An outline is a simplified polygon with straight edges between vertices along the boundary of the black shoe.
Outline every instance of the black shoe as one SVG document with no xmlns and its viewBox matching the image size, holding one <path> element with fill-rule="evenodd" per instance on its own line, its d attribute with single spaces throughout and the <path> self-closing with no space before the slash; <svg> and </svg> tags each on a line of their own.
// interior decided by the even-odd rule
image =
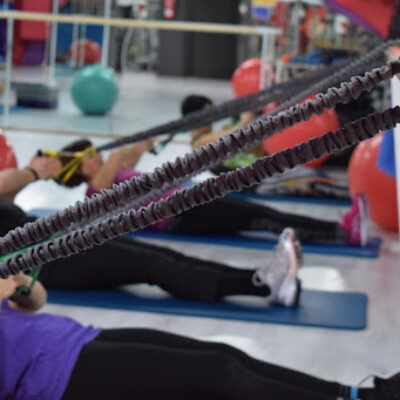
<svg viewBox="0 0 400 400">
<path fill-rule="evenodd" d="M 383 379 L 375 376 L 374 382 L 373 399 L 376 400 L 400 400 L 400 372 L 387 379 Z"/>
</svg>

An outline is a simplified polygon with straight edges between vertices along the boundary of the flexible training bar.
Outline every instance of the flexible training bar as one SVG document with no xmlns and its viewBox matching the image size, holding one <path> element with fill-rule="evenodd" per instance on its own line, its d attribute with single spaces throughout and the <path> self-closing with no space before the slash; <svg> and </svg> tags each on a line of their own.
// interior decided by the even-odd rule
<svg viewBox="0 0 400 400">
<path fill-rule="evenodd" d="M 296 104 L 311 95 L 325 90 L 345 80 L 354 75 L 362 73 L 370 67 L 375 67 L 383 62 L 379 60 L 384 57 L 384 50 L 396 44 L 400 44 L 400 40 L 396 39 L 381 44 L 368 53 L 351 62 L 341 65 L 337 71 L 333 70 L 329 70 L 329 74 L 322 76 L 320 80 L 316 73 L 311 73 L 306 75 L 307 77 L 314 76 L 312 86 L 307 79 L 305 85 L 297 81 L 303 77 L 285 83 L 286 85 L 290 84 L 289 88 L 285 88 L 280 95 L 285 94 L 284 98 L 287 99 L 281 105 L 266 116 L 260 118 L 267 118 L 268 116 L 275 115 Z M 183 119 L 172 122 L 178 124 L 186 118 L 190 117 L 194 118 L 195 127 L 201 126 L 205 123 L 203 118 L 212 118 L 217 119 L 218 111 L 219 107 L 226 107 L 225 111 L 233 115 L 229 107 L 229 102 L 219 106 L 208 108 L 192 114 Z M 158 196 L 159 188 L 151 188 L 145 198 L 152 200 Z M 127 200 L 127 204 L 138 205 L 142 204 L 146 201 L 142 196 L 138 196 L 134 202 Z M 133 136 L 121 139 L 117 142 L 121 145 L 130 138 L 137 137 L 134 134 Z M 141 139 L 150 136 L 150 130 L 140 135 Z M 289 92 L 290 87 L 292 92 L 294 87 L 298 90 L 290 97 Z M 215 162 L 216 167 L 225 160 L 221 158 Z M 121 207 L 125 208 L 122 203 L 117 209 Z M 267 103 L 274 100 L 271 97 Z M 194 172 L 188 179 L 196 174 Z M 155 127 L 156 130 L 162 127 Z M 166 189 L 171 189 L 171 185 Z M 233 100 L 234 102 L 241 99 Z M 250 95 L 249 98 L 254 95 Z M 251 107 L 246 109 L 252 109 Z"/>
<path fill-rule="evenodd" d="M 400 106 L 389 109 L 382 113 L 376 113 L 348 124 L 335 132 L 328 132 L 320 138 L 315 138 L 294 147 L 256 161 L 250 166 L 238 169 L 207 180 L 192 187 L 176 192 L 166 199 L 160 200 L 138 210 L 131 210 L 87 227 L 81 230 L 73 231 L 52 241 L 31 247 L 24 253 L 15 255 L 0 264 L 0 277 L 4 278 L 60 258 L 68 257 L 132 231 L 145 228 L 168 217 L 172 217 L 199 205 L 205 204 L 222 197 L 229 192 L 243 189 L 258 183 L 263 179 L 285 170 L 334 152 L 343 150 L 351 145 L 372 137 L 380 131 L 393 128 L 400 122 Z M 295 113 L 293 109 L 293 118 Z"/>
<path fill-rule="evenodd" d="M 220 105 L 202 110 L 175 121 L 153 128 L 142 133 L 140 138 L 144 138 L 154 134 L 159 134 L 168 129 L 176 129 L 186 127 L 197 127 L 214 121 L 228 115 L 231 116 L 240 111 L 257 108 L 257 106 L 265 105 L 274 100 L 283 100 L 289 98 L 269 115 L 275 115 L 289 107 L 294 105 L 299 101 L 314 93 L 325 90 L 341 81 L 347 80 L 349 76 L 364 72 L 368 67 L 372 68 L 382 63 L 377 60 L 383 57 L 383 49 L 392 45 L 397 41 L 391 41 L 378 46 L 366 55 L 358 58 L 354 61 L 338 66 L 322 68 L 317 71 L 289 81 L 266 89 L 258 93 L 249 95 L 243 98 L 233 100 Z M 124 204 L 120 204 L 116 208 L 116 210 L 124 209 L 130 205 L 134 207 L 159 196 L 160 188 L 149 188 L 148 194 L 134 198 L 134 200 L 128 198 Z M 107 149 L 117 144 L 121 145 L 125 144 L 120 141 L 116 141 L 99 148 L 94 151 L 99 151 Z M 72 174 L 67 170 L 65 176 L 57 176 L 63 181 L 67 181 Z M 215 162 L 216 167 L 225 160 L 221 159 Z M 137 141 L 139 136 L 135 135 L 129 137 L 131 138 L 135 137 Z M 174 186 L 170 185 L 164 189 L 167 190 Z M 125 137 L 122 141 L 127 141 Z"/>
<path fill-rule="evenodd" d="M 257 93 L 229 101 L 220 105 L 210 107 L 206 109 L 191 113 L 184 117 L 122 138 L 98 147 L 98 151 L 108 150 L 128 144 L 147 139 L 160 135 L 168 133 L 174 133 L 184 130 L 191 130 L 230 116 L 239 114 L 244 111 L 253 110 L 266 105 L 273 101 L 283 101 L 299 92 L 299 86 L 303 86 L 310 89 L 307 95 L 297 100 L 294 104 L 311 94 L 322 91 L 354 75 L 360 74 L 367 69 L 367 65 L 374 61 L 383 61 L 385 50 L 392 46 L 400 45 L 400 39 L 394 39 L 382 43 L 367 53 L 343 65 L 325 67 L 286 82 L 274 85 Z M 322 85 L 321 80 L 325 78 L 330 80 L 329 86 Z M 313 92 L 310 87 L 310 83 L 320 84 Z M 278 112 L 288 107 L 287 105 L 283 105 Z M 294 93 L 292 91 L 297 88 Z"/>
<path fill-rule="evenodd" d="M 6 236 L 0 239 L 0 255 L 4 255 L 45 239 L 53 233 L 65 231 L 74 223 L 83 223 L 96 216 L 100 216 L 133 199 L 148 192 L 152 188 L 161 188 L 166 184 L 170 184 L 210 165 L 221 158 L 227 158 L 242 148 L 253 145 L 276 132 L 280 131 L 297 123 L 308 119 L 314 114 L 321 114 L 325 108 L 332 108 L 339 102 L 348 102 L 351 98 L 355 99 L 364 91 L 370 91 L 374 86 L 400 72 L 400 61 L 393 61 L 380 68 L 367 73 L 362 77 L 353 77 L 350 82 L 341 83 L 340 88 L 331 88 L 324 94 L 317 95 L 316 99 L 294 107 L 276 116 L 271 116 L 263 120 L 259 120 L 249 126 L 189 153 L 182 157 L 178 157 L 175 162 L 169 162 L 158 168 L 151 174 L 146 174 L 115 186 L 112 190 L 102 190 L 101 194 L 77 203 L 73 206 L 10 231 Z"/>
<path fill-rule="evenodd" d="M 340 69 L 343 65 L 337 65 L 318 69 L 285 82 L 273 85 L 259 92 L 235 99 L 230 100 L 219 105 L 214 105 L 201 110 L 196 111 L 186 115 L 181 118 L 144 130 L 100 146 L 95 149 L 101 151 L 109 150 L 132 143 L 155 137 L 160 135 L 176 133 L 185 130 L 195 129 L 222 119 L 236 115 L 246 111 L 259 109 L 274 101 L 283 101 L 298 92 L 300 88 L 302 90 L 311 85 L 316 80 L 320 80 Z"/>
<path fill-rule="evenodd" d="M 393 46 L 398 45 L 400 46 L 400 39 L 394 39 L 382 43 L 367 53 L 357 58 L 352 62 L 345 65 L 339 70 L 331 75 L 328 75 L 324 80 L 315 82 L 312 86 L 308 88 L 282 103 L 279 108 L 273 111 L 278 113 L 296 104 L 312 94 L 320 92 L 334 86 L 339 82 L 346 80 L 355 75 L 360 74 L 367 70 L 366 66 L 375 61 L 374 69 L 377 65 L 382 65 L 382 57 L 386 49 Z"/>
<path fill-rule="evenodd" d="M 323 80 L 321 85 L 321 78 L 330 75 L 338 69 L 336 65 L 334 68 L 328 67 L 318 73 L 306 74 L 306 77 L 297 78 L 283 84 L 276 85 L 270 93 L 268 99 L 262 97 L 264 91 L 225 103 L 215 107 L 217 111 L 209 115 L 209 108 L 198 113 L 205 114 L 206 121 L 201 116 L 194 121 L 199 126 L 207 122 L 212 118 L 214 120 L 224 114 L 218 114 L 218 109 L 233 116 L 234 108 L 230 108 L 229 104 L 239 102 L 241 108 L 252 109 L 257 106 L 264 105 L 274 99 L 278 100 L 286 98 L 295 92 L 290 99 L 285 101 L 286 102 L 268 115 L 275 115 L 286 108 L 297 103 L 298 99 L 302 99 L 319 90 L 323 90 L 336 83 L 335 79 L 339 79 L 340 76 L 346 77 L 350 73 L 338 75 L 336 72 L 333 78 Z M 151 188 L 147 194 L 128 200 L 126 204 L 120 204 L 113 212 L 123 211 L 131 207 L 136 207 L 153 200 L 174 187 L 174 185 L 165 185 L 165 189 L 155 188 Z M 67 153 L 64 155 L 74 157 L 56 176 L 57 179 L 64 183 L 70 178 L 80 164 L 81 158 L 75 159 L 77 153 Z M 356 71 L 361 70 L 361 66 L 370 65 L 376 66 L 378 61 L 370 62 L 371 54 L 368 59 L 360 64 L 358 60 L 356 64 L 352 63 L 352 70 Z M 41 153 L 52 156 L 59 156 L 63 153 L 45 150 Z M 215 161 L 214 166 L 220 165 L 223 161 L 223 159 Z M 197 171 L 186 178 L 188 179 L 202 171 Z M 101 151 L 98 149 L 90 148 L 86 151 Z M 166 141 L 171 141 L 174 135 L 173 133 Z M 311 86 L 310 79 L 311 77 L 313 82 L 318 81 Z M 68 169 L 71 163 L 74 168 L 72 170 Z M 339 70 L 343 71 L 345 67 L 341 65 Z M 379 53 L 376 50 L 372 57 Z M 94 215 L 93 220 L 98 219 Z M 258 95 L 258 100 L 254 98 Z M 151 132 L 147 130 L 147 135 Z M 289 87 L 283 87 L 284 84 Z M 110 211 L 108 215 L 113 214 Z M 184 178 L 181 183 L 185 182 Z M 182 122 L 182 120 L 177 121 Z"/>
<path fill-rule="evenodd" d="M 372 59 L 376 58 L 383 50 L 376 48 L 361 60 L 359 59 L 344 67 L 339 71 L 323 80 L 317 82 L 303 90 L 299 94 L 295 95 L 270 114 L 260 118 L 263 120 L 284 110 L 290 106 L 296 104 L 299 100 L 308 96 L 312 93 L 315 93 L 319 90 L 325 89 L 338 82 L 341 77 L 348 77 L 353 69 L 360 70 L 366 63 L 369 65 Z M 124 199 L 118 198 L 118 205 L 115 205 L 114 210 L 108 210 L 107 215 L 109 216 L 130 208 L 135 208 L 158 197 L 167 191 L 177 186 L 179 182 L 171 182 L 163 187 L 154 187 L 150 181 L 151 187 L 135 196 L 129 196 Z M 213 165 L 209 164 L 205 165 L 201 168 L 195 170 L 180 177 L 180 184 L 185 182 L 185 178 L 189 179 L 198 173 L 213 166 L 218 165 L 229 156 L 224 157 L 220 157 L 213 161 Z M 246 145 L 245 147 L 241 147 L 234 151 L 233 155 L 250 146 Z M 100 215 L 98 216 L 93 216 L 92 220 L 103 217 Z M 81 227 L 85 223 L 76 225 Z M 384 44 L 388 47 L 388 42 Z M 136 180 L 137 178 L 131 178 Z"/>
<path fill-rule="evenodd" d="M 365 56 L 343 67 L 338 71 L 333 74 L 329 74 L 325 79 L 321 80 L 315 79 L 317 81 L 312 85 L 307 84 L 304 89 L 298 88 L 300 91 L 284 102 L 276 109 L 264 116 L 259 117 L 262 119 L 268 118 L 270 116 L 276 115 L 301 101 L 311 95 L 325 90 L 337 84 L 337 82 L 341 82 L 356 74 L 364 72 L 367 68 L 366 65 L 371 66 L 371 64 L 375 67 L 383 63 L 377 61 L 373 62 L 373 60 L 383 53 L 382 49 L 376 48 Z M 152 199 L 152 200 L 158 196 L 153 190 L 158 190 L 152 188 L 146 196 L 147 199 Z M 134 204 L 143 204 L 144 200 L 142 197 L 138 197 Z M 220 165 L 226 158 L 221 158 L 215 162 L 215 166 Z M 389 47 L 387 42 L 384 47 Z M 189 178 L 196 174 L 192 174 Z M 234 155 L 241 150 L 238 150 Z M 247 148 L 251 146 L 246 146 Z"/>
<path fill-rule="evenodd" d="M 151 202 L 156 198 L 162 197 L 165 193 L 178 187 L 184 184 L 187 180 L 186 178 L 182 178 L 171 183 L 163 185 L 160 189 L 154 189 L 149 193 L 134 199 L 128 200 L 124 203 L 125 202 L 120 201 L 118 206 L 114 207 L 110 207 L 108 211 L 99 215 L 97 213 L 92 215 L 83 222 L 75 223 L 71 225 L 70 230 L 74 230 L 79 229 L 85 227 L 88 223 L 92 223 L 99 220 L 111 217 L 122 212 L 128 211 L 133 208 L 135 209 L 140 207 Z"/>
<path fill-rule="evenodd" d="M 196 112 L 174 121 L 147 130 L 141 133 L 133 135 L 136 137 L 131 142 L 137 141 L 149 136 L 153 137 L 162 134 L 168 133 L 169 137 L 160 144 L 164 146 L 172 140 L 175 135 L 184 129 L 191 129 L 208 124 L 228 116 L 233 116 L 239 113 L 250 109 L 254 110 L 264 106 L 274 100 L 280 102 L 307 88 L 314 82 L 326 77 L 342 67 L 343 66 L 330 66 L 325 68 L 320 68 L 316 71 L 280 84 L 274 85 L 257 93 L 229 101 L 225 103 Z M 67 157 L 72 159 L 52 178 L 65 185 L 77 170 L 81 164 L 82 158 L 90 153 L 95 153 L 112 148 L 125 145 L 120 141 L 115 141 L 99 147 L 86 149 L 85 152 L 60 152 L 53 150 L 40 150 L 37 154 L 55 157 Z M 157 155 L 157 151 L 154 146 L 150 152 Z M 132 138 L 131 135 L 126 138 Z M 126 141 L 125 137 L 122 141 Z"/>
</svg>

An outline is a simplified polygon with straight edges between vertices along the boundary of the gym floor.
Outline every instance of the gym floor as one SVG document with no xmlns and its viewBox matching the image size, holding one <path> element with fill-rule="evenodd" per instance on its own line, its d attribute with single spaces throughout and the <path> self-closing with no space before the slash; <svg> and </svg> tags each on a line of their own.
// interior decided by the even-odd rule
<svg viewBox="0 0 400 400">
<path fill-rule="evenodd" d="M 300 273 L 304 287 L 323 290 L 364 292 L 369 296 L 368 313 L 368 328 L 363 331 L 347 331 L 242 322 L 216 319 L 183 317 L 149 313 L 47 305 L 44 311 L 72 317 L 84 323 L 105 327 L 149 327 L 203 339 L 229 343 L 260 359 L 332 380 L 337 380 L 350 384 L 356 384 L 370 374 L 389 374 L 400 369 L 400 343 L 396 334 L 400 329 L 397 306 L 400 302 L 400 244 L 396 235 L 382 232 L 372 226 L 373 233 L 377 233 L 384 239 L 380 256 L 377 260 L 336 256 L 305 255 L 304 266 Z M 70 78 L 64 75 L 60 80 L 60 108 L 55 111 L 25 111 L 12 113 L 11 126 L 62 131 L 68 130 L 81 131 L 83 136 L 101 133 L 92 140 L 97 145 L 109 140 L 107 136 L 126 134 L 179 117 L 179 103 L 184 96 L 194 93 L 206 94 L 218 103 L 232 97 L 229 82 L 187 78 L 162 78 L 144 74 L 131 74 L 119 79 L 120 100 L 109 117 L 84 117 L 75 109 L 68 92 Z M 234 266 L 249 267 L 260 265 L 270 256 L 271 252 L 238 248 L 171 242 L 161 244 L 191 255 L 220 261 Z M 82 198 L 86 188 L 82 187 L 72 190 L 64 189 L 50 181 L 33 183 L 17 196 L 17 204 L 26 210 L 40 207 L 57 208 L 65 207 Z M 59 133 L 52 134 L 32 133 L 22 129 L 6 130 L 6 135 L 16 151 L 20 167 L 25 164 L 38 148 L 57 149 L 76 138 Z M 145 155 L 137 168 L 142 171 L 150 171 L 164 161 L 169 160 L 190 151 L 189 135 L 177 135 L 177 142 L 170 144 L 159 156 Z M 280 204 L 280 208 L 309 215 L 335 220 L 345 210 L 333 207 Z M 163 295 L 160 290 L 143 286 L 134 287 L 134 293 Z"/>
</svg>

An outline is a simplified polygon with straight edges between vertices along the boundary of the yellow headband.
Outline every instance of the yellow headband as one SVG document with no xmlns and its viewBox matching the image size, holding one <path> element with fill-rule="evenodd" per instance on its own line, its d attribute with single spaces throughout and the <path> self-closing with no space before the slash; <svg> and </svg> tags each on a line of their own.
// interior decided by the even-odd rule
<svg viewBox="0 0 400 400">
<path fill-rule="evenodd" d="M 53 177 L 54 179 L 61 178 L 61 183 L 65 184 L 74 174 L 77 170 L 81 164 L 84 157 L 91 157 L 97 154 L 97 152 L 95 148 L 91 146 L 82 151 L 72 153 L 62 152 L 58 152 L 54 150 L 41 150 L 40 153 L 47 156 L 60 158 L 63 157 L 69 157 L 72 159 L 63 166 L 61 170 Z"/>
</svg>

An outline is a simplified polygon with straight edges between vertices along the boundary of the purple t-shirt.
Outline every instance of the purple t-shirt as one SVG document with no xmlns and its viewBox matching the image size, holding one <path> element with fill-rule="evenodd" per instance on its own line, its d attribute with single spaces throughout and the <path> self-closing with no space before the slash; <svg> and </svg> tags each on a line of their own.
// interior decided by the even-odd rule
<svg viewBox="0 0 400 400">
<path fill-rule="evenodd" d="M 121 169 L 115 177 L 114 184 L 118 184 L 128 180 L 133 177 L 137 177 L 141 175 L 141 173 L 133 170 Z M 149 228 L 161 231 L 165 226 L 169 218 L 165 218 L 165 219 L 150 226 Z M 164 195 L 157 198 L 153 201 L 157 201 L 162 198 L 166 198 L 181 188 L 178 187 L 166 192 Z M 91 197 L 96 193 L 98 193 L 95 188 L 88 184 L 87 192 L 86 193 L 87 197 Z M 142 205 L 147 205 L 146 203 Z"/>
<path fill-rule="evenodd" d="M 83 346 L 96 338 L 101 331 L 90 326 L 85 327 L 70 318 L 46 314 L 27 314 L 14 310 L 9 307 L 7 300 L 2 300 L 0 314 L 0 400 L 60 400 L 66 388 L 75 364 Z"/>
</svg>

